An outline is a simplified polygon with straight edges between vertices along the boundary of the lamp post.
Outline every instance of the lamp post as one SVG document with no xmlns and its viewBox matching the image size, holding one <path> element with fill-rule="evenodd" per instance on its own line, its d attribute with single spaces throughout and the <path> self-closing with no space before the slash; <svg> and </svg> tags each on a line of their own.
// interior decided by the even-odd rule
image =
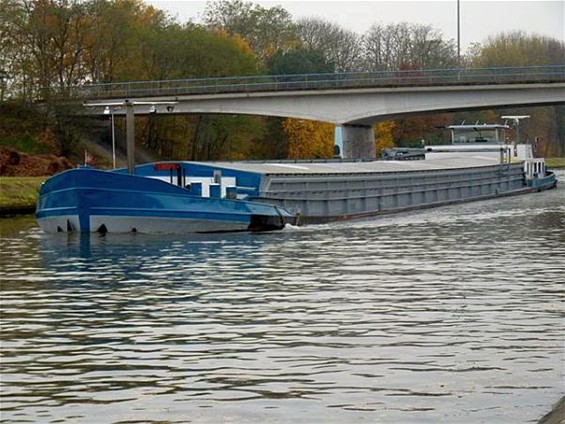
<svg viewBox="0 0 565 424">
<path fill-rule="evenodd" d="M 457 57 L 458 67 L 461 67 L 461 63 L 460 44 L 460 0 L 457 0 Z"/>
<path fill-rule="evenodd" d="M 113 112 L 125 107 L 126 127 L 127 168 L 129 173 L 133 175 L 135 172 L 135 145 L 134 122 L 135 113 L 134 112 L 134 106 L 151 105 L 150 113 L 156 113 L 157 111 L 156 105 L 165 105 L 168 112 L 172 113 L 174 111 L 177 101 L 162 101 L 154 102 L 132 101 L 126 99 L 122 101 L 105 103 L 102 102 L 98 103 L 83 102 L 83 106 L 87 108 L 100 107 L 105 106 L 102 113 L 105 115 L 112 114 L 112 130 L 114 127 Z M 115 150 L 114 131 L 113 134 L 114 164 L 115 167 Z"/>
<path fill-rule="evenodd" d="M 114 112 L 122 108 L 120 107 L 112 107 L 106 106 L 103 113 L 106 115 L 110 114 L 111 115 L 111 119 L 112 141 L 112 151 L 113 165 L 113 169 L 116 169 L 116 163 L 115 142 L 115 133 L 114 116 Z"/>
</svg>

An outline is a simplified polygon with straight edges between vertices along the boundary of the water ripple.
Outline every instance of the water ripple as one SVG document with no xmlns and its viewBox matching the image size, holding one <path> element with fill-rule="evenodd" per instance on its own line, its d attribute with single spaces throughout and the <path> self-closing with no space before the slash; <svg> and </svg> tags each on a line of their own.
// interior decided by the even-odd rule
<svg viewBox="0 0 565 424">
<path fill-rule="evenodd" d="M 15 219 L 1 225 L 0 261 L 2 298 L 1 411 L 5 422 L 272 422 L 486 422 L 509 423 L 536 421 L 562 395 L 565 250 L 565 189 L 550 192 L 354 222 L 286 229 L 283 233 L 168 237 L 133 235 L 80 236 L 63 234 L 42 235 L 31 219 Z"/>
</svg>

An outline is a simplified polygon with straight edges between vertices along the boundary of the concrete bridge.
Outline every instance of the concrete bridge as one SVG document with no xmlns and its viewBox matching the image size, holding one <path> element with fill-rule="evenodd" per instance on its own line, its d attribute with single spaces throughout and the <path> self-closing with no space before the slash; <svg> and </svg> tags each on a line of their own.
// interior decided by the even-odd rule
<svg viewBox="0 0 565 424">
<path fill-rule="evenodd" d="M 401 71 L 391 72 L 266 76 L 102 84 L 81 87 L 74 95 L 84 99 L 87 113 L 101 114 L 104 107 L 126 105 L 115 114 L 178 113 L 182 114 L 203 113 L 242 114 L 287 117 L 330 122 L 343 127 L 343 158 L 373 158 L 375 154 L 372 125 L 378 121 L 412 115 L 498 107 L 531 106 L 565 104 L 565 65 L 537 67 Z"/>
</svg>

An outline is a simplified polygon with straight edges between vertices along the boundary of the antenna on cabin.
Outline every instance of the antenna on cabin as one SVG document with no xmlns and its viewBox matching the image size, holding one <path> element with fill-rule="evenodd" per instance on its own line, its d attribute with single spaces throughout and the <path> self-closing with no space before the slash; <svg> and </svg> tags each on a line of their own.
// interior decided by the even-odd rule
<svg viewBox="0 0 565 424">
<path fill-rule="evenodd" d="M 530 115 L 511 115 L 507 116 L 502 116 L 501 119 L 506 119 L 511 120 L 513 121 L 516 128 L 516 143 L 517 145 L 520 141 L 520 120 L 530 118 Z"/>
</svg>

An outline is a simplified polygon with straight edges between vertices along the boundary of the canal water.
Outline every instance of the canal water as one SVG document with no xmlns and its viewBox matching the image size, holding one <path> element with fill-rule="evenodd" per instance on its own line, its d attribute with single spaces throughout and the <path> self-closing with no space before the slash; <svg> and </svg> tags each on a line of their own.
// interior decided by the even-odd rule
<svg viewBox="0 0 565 424">
<path fill-rule="evenodd" d="M 31 217 L 1 220 L 1 421 L 6 422 L 124 423 L 145 422 L 256 423 L 534 423 L 564 394 L 565 182 L 558 189 L 536 194 L 472 203 L 353 222 L 288 229 L 280 233 L 202 236 L 92 235 L 42 234 Z"/>
</svg>

